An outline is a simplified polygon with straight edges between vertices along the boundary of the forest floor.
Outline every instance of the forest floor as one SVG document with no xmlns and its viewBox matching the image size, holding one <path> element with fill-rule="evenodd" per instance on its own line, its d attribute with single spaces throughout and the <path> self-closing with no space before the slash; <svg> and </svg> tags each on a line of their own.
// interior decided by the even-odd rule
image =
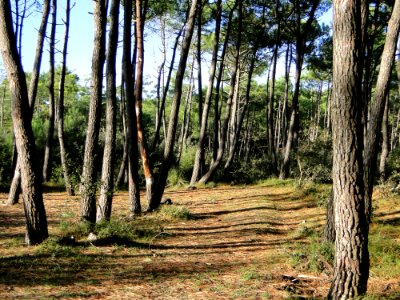
<svg viewBox="0 0 400 300">
<path fill-rule="evenodd" d="M 329 186 L 307 184 L 300 188 L 294 182 L 271 180 L 255 186 L 220 186 L 199 188 L 194 190 L 179 189 L 167 190 L 165 196 L 172 199 L 173 205 L 164 205 L 159 212 L 141 215 L 133 220 L 129 218 L 127 192 L 118 192 L 114 198 L 112 223 L 89 228 L 79 223 L 80 196 L 70 197 L 61 192 L 44 193 L 50 237 L 43 245 L 24 247 L 24 219 L 22 205 L 0 206 L 0 299 L 225 299 L 322 299 L 327 295 L 332 275 L 332 247 L 322 241 L 321 236 L 325 219 L 325 209 L 323 204 L 329 192 Z M 400 299 L 400 197 L 377 191 L 374 201 L 375 216 L 370 231 L 371 265 L 367 299 Z M 87 236 L 91 230 L 96 234 L 96 240 L 88 241 Z M 7 194 L 0 194 L 0 204 L 6 200 Z M 74 241 L 67 239 L 72 233 L 75 237 Z"/>
</svg>

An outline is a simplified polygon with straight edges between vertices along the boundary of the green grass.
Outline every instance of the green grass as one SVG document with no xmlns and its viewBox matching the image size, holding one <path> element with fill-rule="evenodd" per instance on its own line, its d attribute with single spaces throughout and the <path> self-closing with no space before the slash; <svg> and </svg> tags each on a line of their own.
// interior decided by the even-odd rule
<svg viewBox="0 0 400 300">
<path fill-rule="evenodd" d="M 392 278 L 400 275 L 400 244 L 395 240 L 387 237 L 391 234 L 387 234 L 393 230 L 399 230 L 395 226 L 389 225 L 378 225 L 378 227 L 371 230 L 371 233 L 369 237 L 369 241 L 370 263 L 371 266 L 370 273 L 385 278 Z"/>
<path fill-rule="evenodd" d="M 177 220 L 189 220 L 194 219 L 194 215 L 185 207 L 184 206 L 168 205 L 162 205 L 158 213 L 159 216 L 168 220 L 174 219 Z"/>
</svg>

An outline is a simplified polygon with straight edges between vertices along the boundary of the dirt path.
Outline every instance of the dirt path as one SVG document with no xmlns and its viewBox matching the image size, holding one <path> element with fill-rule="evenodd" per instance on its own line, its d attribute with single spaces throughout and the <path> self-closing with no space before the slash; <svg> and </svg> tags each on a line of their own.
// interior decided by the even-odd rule
<svg viewBox="0 0 400 300">
<path fill-rule="evenodd" d="M 194 219 L 184 220 L 174 220 L 161 225 L 158 232 L 145 247 L 139 248 L 119 245 L 74 247 L 55 249 L 53 254 L 38 247 L 22 247 L 24 230 L 21 205 L 0 208 L 0 253 L 3 257 L 0 261 L 0 298 L 33 299 L 66 298 L 71 299 L 89 298 L 94 299 L 274 299 L 293 298 L 295 294 L 308 298 L 324 298 L 329 287 L 329 266 L 323 273 L 316 273 L 293 266 L 291 259 L 294 250 L 303 248 L 309 242 L 302 233 L 306 231 L 319 231 L 324 221 L 324 209 L 317 206 L 314 199 L 290 186 L 230 187 L 226 186 L 209 189 L 170 191 L 165 195 L 173 200 L 173 206 L 188 208 Z M 79 197 L 69 198 L 63 193 L 45 194 L 50 234 L 57 235 L 60 221 L 66 214 L 78 217 L 79 207 Z M 128 212 L 127 195 L 119 192 L 115 198 L 113 213 L 114 218 L 126 218 Z M 6 195 L 0 193 L 0 201 L 4 200 Z"/>
</svg>

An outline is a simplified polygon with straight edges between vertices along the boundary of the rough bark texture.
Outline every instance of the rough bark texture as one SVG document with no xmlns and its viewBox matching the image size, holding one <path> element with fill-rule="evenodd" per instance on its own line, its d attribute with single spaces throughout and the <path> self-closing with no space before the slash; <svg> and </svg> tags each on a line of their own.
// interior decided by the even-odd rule
<svg viewBox="0 0 400 300">
<path fill-rule="evenodd" d="M 97 222 L 104 220 L 109 220 L 111 215 L 114 181 L 115 146 L 116 140 L 116 59 L 118 40 L 118 21 L 120 0 L 113 0 L 111 3 L 109 23 L 110 23 L 109 31 L 108 48 L 106 60 L 106 75 L 107 95 L 105 141 L 103 157 L 99 202 L 97 216 Z"/>
<path fill-rule="evenodd" d="M 65 27 L 64 44 L 62 54 L 62 66 L 60 78 L 59 89 L 59 93 L 57 109 L 57 129 L 60 151 L 60 155 L 63 172 L 65 187 L 69 195 L 73 195 L 75 194 L 73 186 L 72 186 L 68 170 L 67 159 L 67 155 L 64 142 L 64 92 L 65 86 L 66 68 L 66 64 L 68 44 L 69 33 L 70 15 L 70 0 L 66 0 L 66 12 Z"/>
<path fill-rule="evenodd" d="M 333 159 L 333 184 L 335 215 L 335 229 L 336 233 L 335 248 L 334 274 L 328 298 L 333 299 L 354 299 L 366 292 L 369 273 L 368 234 L 368 225 L 365 214 L 362 154 L 363 144 L 363 130 L 361 121 L 362 109 L 361 92 L 362 64 L 362 55 L 361 38 L 362 34 L 360 4 L 359 0 L 352 0 L 344 2 L 340 0 L 333 1 L 334 11 L 333 36 L 333 86 L 332 109 Z"/>
<path fill-rule="evenodd" d="M 0 48 L 4 65 L 7 73 L 12 100 L 12 117 L 17 149 L 20 158 L 21 176 L 21 183 L 26 221 L 26 236 L 25 240 L 26 244 L 31 245 L 40 243 L 48 237 L 47 222 L 41 188 L 41 184 L 38 166 L 35 163 L 36 149 L 31 124 L 31 120 L 29 102 L 25 76 L 21 63 L 20 57 L 17 50 L 15 37 L 12 28 L 13 28 L 10 4 L 8 0 L 0 0 Z"/>
<path fill-rule="evenodd" d="M 136 68 L 135 95 L 135 105 L 137 128 L 137 136 L 140 148 L 140 153 L 142 161 L 146 187 L 146 197 L 149 204 L 153 195 L 154 183 L 154 179 L 153 172 L 150 160 L 146 136 L 143 122 L 142 103 L 143 81 L 144 56 L 143 25 L 144 23 L 142 13 L 142 0 L 136 0 L 136 33 L 137 59 Z"/>
<path fill-rule="evenodd" d="M 52 22 L 50 38 L 50 48 L 49 52 L 50 56 L 49 67 L 50 65 L 49 74 L 49 81 L 48 85 L 49 99 L 49 109 L 48 130 L 44 156 L 43 169 L 42 174 L 44 183 L 50 181 L 51 169 L 51 158 L 54 142 L 55 115 L 55 91 L 54 87 L 55 69 L 55 40 L 57 16 L 57 0 L 52 0 Z"/>
<path fill-rule="evenodd" d="M 97 154 L 99 130 L 101 115 L 102 91 L 103 68 L 105 59 L 105 54 L 106 16 L 106 0 L 99 0 L 94 2 L 94 12 L 93 10 L 95 28 L 94 37 L 94 44 L 92 58 L 92 69 L 91 86 L 88 125 L 86 133 L 86 137 L 84 158 L 80 189 L 82 198 L 81 211 L 81 218 L 93 224 L 96 220 L 96 186 L 97 182 L 95 168 L 95 158 Z"/>
<path fill-rule="evenodd" d="M 44 41 L 48 20 L 50 9 L 50 0 L 43 1 L 42 10 L 43 8 L 41 22 L 38 34 L 35 56 L 31 78 L 28 93 L 29 102 L 30 110 L 30 114 L 32 117 L 37 91 L 37 89 L 40 72 L 43 50 Z M 20 189 L 21 174 L 19 168 L 18 157 L 15 166 L 15 170 L 9 192 L 7 204 L 10 205 L 18 203 L 18 200 Z"/>
<path fill-rule="evenodd" d="M 160 173 L 158 179 L 156 188 L 148 208 L 150 211 L 158 208 L 160 204 L 162 196 L 164 192 L 167 181 L 168 174 L 170 169 L 173 164 L 173 152 L 180 104 L 182 95 L 182 89 L 187 60 L 194 29 L 194 22 L 196 15 L 196 8 L 199 0 L 193 0 L 189 11 L 186 34 L 183 41 L 180 59 L 176 75 L 173 99 L 167 133 L 167 137 L 165 141 L 164 155 Z"/>
<path fill-rule="evenodd" d="M 125 86 L 126 109 L 127 113 L 127 121 L 128 125 L 127 127 L 128 159 L 128 177 L 129 199 L 131 215 L 139 214 L 141 211 L 139 183 L 138 168 L 138 150 L 137 145 L 138 141 L 137 139 L 136 116 L 134 106 L 134 98 L 133 91 L 134 93 L 133 80 L 133 68 L 130 57 L 131 53 L 131 34 L 132 12 L 132 2 L 130 1 L 125 2 L 124 13 L 123 53 L 122 61 Z"/>
<path fill-rule="evenodd" d="M 366 191 L 365 196 L 367 218 L 370 220 L 372 211 L 372 196 L 374 179 L 376 171 L 378 146 L 380 133 L 386 98 L 388 94 L 391 73 L 394 61 L 397 40 L 399 35 L 400 25 L 400 0 L 396 0 L 396 1 L 392 10 L 392 14 L 388 24 L 384 48 L 382 54 L 380 67 L 374 95 L 373 104 L 370 115 L 370 119 L 368 123 L 368 129 L 366 133 L 366 137 L 364 153 L 364 178 Z"/>
</svg>

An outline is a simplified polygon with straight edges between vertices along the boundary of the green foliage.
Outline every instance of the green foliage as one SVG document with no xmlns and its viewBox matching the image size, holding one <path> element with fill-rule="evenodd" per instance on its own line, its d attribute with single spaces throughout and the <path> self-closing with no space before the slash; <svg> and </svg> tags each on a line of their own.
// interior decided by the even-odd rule
<svg viewBox="0 0 400 300">
<path fill-rule="evenodd" d="M 398 193 L 399 191 L 400 177 L 400 148 L 398 147 L 394 149 L 389 153 L 389 154 L 387 162 L 387 173 L 390 174 L 390 175 L 388 179 L 388 184 L 392 187 L 392 191 Z"/>
<path fill-rule="evenodd" d="M 42 243 L 38 246 L 37 245 L 36 251 L 35 251 L 37 255 L 49 255 L 53 257 L 74 257 L 78 255 L 79 253 L 80 252 L 71 245 L 64 245 L 59 238 L 50 238 L 52 239 L 48 239 Z"/>
<path fill-rule="evenodd" d="M 0 133 L 0 191 L 5 191 L 8 189 L 10 182 L 10 177 L 12 165 L 12 142 L 4 135 Z"/>
<path fill-rule="evenodd" d="M 297 167 L 295 175 L 303 179 L 321 183 L 327 183 L 331 181 L 332 159 L 332 144 L 330 139 L 319 138 L 315 142 L 307 144 L 303 144 L 299 149 L 297 156 Z"/>
<path fill-rule="evenodd" d="M 265 156 L 258 158 L 253 158 L 248 161 L 239 161 L 237 160 L 233 162 L 229 170 L 223 169 L 223 166 L 217 173 L 215 180 L 218 181 L 234 184 L 249 184 L 258 182 L 265 179 L 272 175 L 272 166 L 270 160 Z"/>
</svg>

